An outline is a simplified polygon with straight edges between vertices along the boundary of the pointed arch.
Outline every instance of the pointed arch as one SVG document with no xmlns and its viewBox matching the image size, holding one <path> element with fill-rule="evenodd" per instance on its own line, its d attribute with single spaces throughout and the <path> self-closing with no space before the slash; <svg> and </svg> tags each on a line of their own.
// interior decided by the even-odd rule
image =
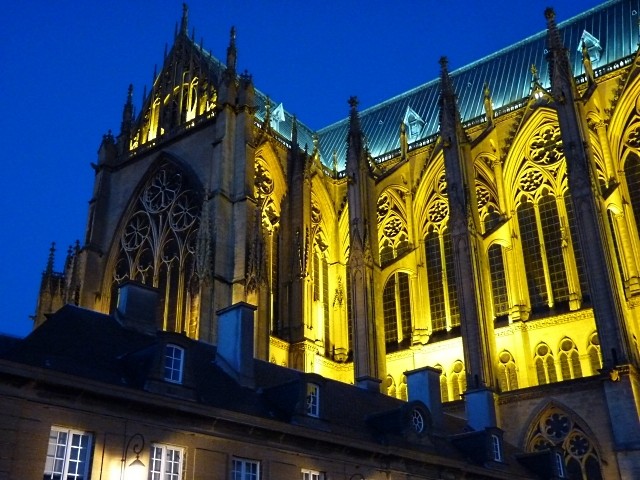
<svg viewBox="0 0 640 480">
<path fill-rule="evenodd" d="M 555 401 L 551 401 L 541 407 L 533 417 L 523 441 L 525 451 L 532 452 L 545 450 L 554 447 L 562 451 L 566 469 L 570 478 L 575 478 L 587 480 L 599 480 L 603 478 L 602 474 L 600 448 L 596 437 L 581 417 L 567 407 Z"/>
<path fill-rule="evenodd" d="M 160 300 L 161 322 L 157 327 L 165 330 L 183 332 L 196 339 L 199 331 L 199 280 L 195 264 L 196 244 L 202 205 L 202 187 L 196 176 L 178 159 L 163 152 L 148 170 L 137 186 L 121 219 L 112 244 L 103 281 L 103 291 L 107 297 L 106 301 L 114 310 L 117 298 L 117 286 L 128 279 L 158 288 Z"/>
</svg>

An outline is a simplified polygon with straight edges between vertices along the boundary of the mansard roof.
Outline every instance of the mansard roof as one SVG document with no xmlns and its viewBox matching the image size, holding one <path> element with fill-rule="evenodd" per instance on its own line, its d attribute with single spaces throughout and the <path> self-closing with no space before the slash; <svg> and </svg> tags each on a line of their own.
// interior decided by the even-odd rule
<svg viewBox="0 0 640 480">
<path fill-rule="evenodd" d="M 128 410 L 132 404 L 140 403 L 151 408 L 163 399 L 172 399 L 173 417 L 184 411 L 197 412 L 201 419 L 208 414 L 223 419 L 237 419 L 239 413 L 243 421 L 325 441 L 384 452 L 387 447 L 402 448 L 409 457 L 426 454 L 433 463 L 444 462 L 469 468 L 490 478 L 530 478 L 530 474 L 515 461 L 515 449 L 507 444 L 505 453 L 510 459 L 509 464 L 496 469 L 488 467 L 481 462 L 475 467 L 467 461 L 466 454 L 450 441 L 450 436 L 465 431 L 465 420 L 446 415 L 442 426 L 436 429 L 429 424 L 424 436 L 416 436 L 405 431 L 410 425 L 408 412 L 413 408 L 427 409 L 420 401 L 406 402 L 386 395 L 260 360 L 254 360 L 255 387 L 241 386 L 218 365 L 215 346 L 194 340 L 174 332 L 141 333 L 125 326 L 113 315 L 108 315 L 67 304 L 51 316 L 24 339 L 0 343 L 0 376 L 4 382 L 9 374 L 13 381 L 20 375 L 40 383 L 42 388 L 65 388 L 68 393 L 77 387 L 96 398 L 106 395 L 114 406 L 121 400 Z M 184 350 L 183 381 L 179 384 L 163 382 L 165 346 L 169 344 L 177 345 Z M 306 390 L 308 382 L 320 386 L 320 414 L 317 418 L 306 415 Z"/>
<path fill-rule="evenodd" d="M 463 122 L 469 126 L 485 121 L 483 88 L 486 81 L 490 89 L 496 117 L 507 113 L 521 106 L 531 94 L 532 84 L 531 66 L 536 65 L 541 86 L 549 88 L 549 75 L 546 57 L 546 30 L 455 71 L 450 74 L 457 94 L 459 111 Z M 640 9 L 640 0 L 613 0 L 568 20 L 558 24 L 564 45 L 568 50 L 573 71 L 578 83 L 585 82 L 581 51 L 581 46 L 583 39 L 589 50 L 596 78 L 628 64 L 637 48 L 638 36 L 638 13 Z M 420 131 L 410 141 L 410 149 L 432 142 L 439 130 L 438 113 L 439 80 L 435 79 L 416 88 L 360 112 L 361 125 L 372 157 L 383 160 L 385 155 L 399 150 L 400 125 L 408 113 L 416 114 Z M 324 163 L 328 166 L 334 151 L 343 168 L 346 157 L 348 122 L 347 118 L 318 131 L 320 151 Z M 540 25 L 544 20 L 540 11 Z M 447 48 L 445 42 L 441 48 Z"/>
</svg>

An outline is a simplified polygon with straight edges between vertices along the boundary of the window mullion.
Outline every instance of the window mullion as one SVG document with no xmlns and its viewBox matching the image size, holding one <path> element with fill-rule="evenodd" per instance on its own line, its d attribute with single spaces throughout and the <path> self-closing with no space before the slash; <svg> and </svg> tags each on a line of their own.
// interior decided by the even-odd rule
<svg viewBox="0 0 640 480">
<path fill-rule="evenodd" d="M 547 294 L 547 303 L 549 307 L 552 307 L 554 303 L 554 293 L 552 288 L 547 255 L 544 235 L 542 229 L 542 225 L 539 208 L 539 202 L 534 203 L 534 211 L 536 227 L 540 245 L 540 251 L 545 281 L 545 285 Z"/>
</svg>

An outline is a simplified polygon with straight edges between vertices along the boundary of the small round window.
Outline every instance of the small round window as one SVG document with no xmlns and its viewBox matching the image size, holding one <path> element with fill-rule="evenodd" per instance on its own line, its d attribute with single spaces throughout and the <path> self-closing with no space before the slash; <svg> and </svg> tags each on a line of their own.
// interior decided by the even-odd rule
<svg viewBox="0 0 640 480">
<path fill-rule="evenodd" d="M 424 418 L 420 411 L 414 408 L 411 415 L 411 425 L 414 430 L 419 434 L 423 432 L 425 424 L 424 422 Z"/>
</svg>

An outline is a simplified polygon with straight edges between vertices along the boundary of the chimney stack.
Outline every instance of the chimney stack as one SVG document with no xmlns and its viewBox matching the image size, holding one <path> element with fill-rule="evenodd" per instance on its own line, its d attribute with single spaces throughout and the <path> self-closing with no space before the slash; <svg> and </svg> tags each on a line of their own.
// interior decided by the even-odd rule
<svg viewBox="0 0 640 480">
<path fill-rule="evenodd" d="M 216 312 L 218 316 L 218 341 L 216 359 L 216 364 L 235 379 L 240 385 L 251 388 L 254 384 L 254 313 L 257 307 L 244 302 L 240 302 Z"/>
<path fill-rule="evenodd" d="M 158 289 L 135 282 L 129 281 L 120 285 L 118 291 L 118 300 L 115 315 L 116 319 L 121 323 L 124 328 L 130 329 L 144 334 L 153 335 L 157 332 L 158 328 L 157 323 L 157 315 L 159 296 Z"/>
<path fill-rule="evenodd" d="M 408 401 L 421 401 L 429 408 L 434 426 L 438 427 L 442 425 L 443 415 L 440 387 L 440 380 L 441 370 L 427 366 L 421 368 L 405 372 L 407 383 Z"/>
</svg>

